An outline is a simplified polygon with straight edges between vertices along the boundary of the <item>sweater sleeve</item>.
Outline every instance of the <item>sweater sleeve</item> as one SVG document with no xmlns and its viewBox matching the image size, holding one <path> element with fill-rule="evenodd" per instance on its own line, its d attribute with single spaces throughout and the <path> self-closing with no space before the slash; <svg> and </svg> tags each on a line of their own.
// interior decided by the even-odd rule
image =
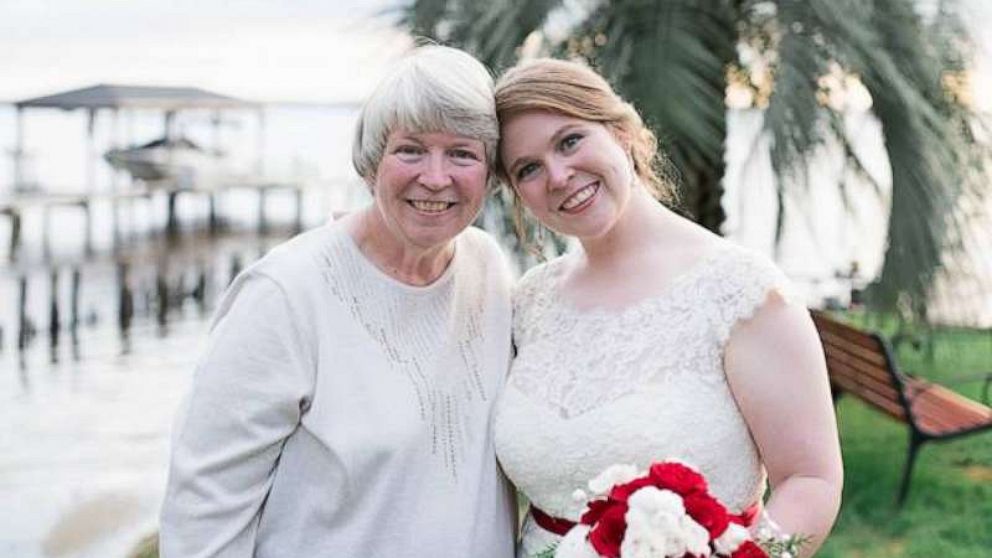
<svg viewBox="0 0 992 558">
<path fill-rule="evenodd" d="M 270 489 L 284 442 L 296 429 L 313 393 L 313 367 L 285 292 L 273 279 L 250 270 L 238 278 L 223 298 L 212 325 L 208 346 L 195 371 L 191 389 L 174 425 L 169 476 L 161 517 L 160 548 L 161 557 L 251 557 L 261 508 Z"/>
</svg>

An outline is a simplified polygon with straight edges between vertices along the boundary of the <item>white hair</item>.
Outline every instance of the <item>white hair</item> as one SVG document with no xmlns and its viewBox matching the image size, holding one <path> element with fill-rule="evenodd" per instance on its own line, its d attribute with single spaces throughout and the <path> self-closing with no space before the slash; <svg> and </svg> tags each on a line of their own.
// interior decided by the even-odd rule
<svg viewBox="0 0 992 558">
<path fill-rule="evenodd" d="M 480 62 L 470 55 L 458 49 L 436 45 L 425 45 L 417 48 L 399 62 L 398 66 L 381 82 L 364 104 L 358 120 L 352 150 L 352 163 L 357 173 L 368 181 L 372 178 L 382 158 L 388 134 L 398 128 L 413 132 L 449 132 L 479 140 L 484 143 L 487 162 L 493 167 L 498 139 L 498 123 L 496 118 L 492 76 Z"/>
</svg>

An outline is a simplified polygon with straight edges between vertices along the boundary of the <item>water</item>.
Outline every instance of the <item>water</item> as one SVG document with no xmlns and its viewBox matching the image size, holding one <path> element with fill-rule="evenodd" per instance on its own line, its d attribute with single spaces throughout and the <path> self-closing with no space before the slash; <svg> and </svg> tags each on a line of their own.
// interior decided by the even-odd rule
<svg viewBox="0 0 992 558">
<path fill-rule="evenodd" d="M 4 425 L 4 451 L 0 459 L 0 516 L 5 517 L 0 532 L 0 555 L 13 557 L 56 556 L 124 556 L 140 537 L 153 531 L 165 480 L 169 426 L 179 400 L 188 383 L 195 355 L 204 331 L 203 321 L 174 322 L 170 336 L 160 338 L 146 326 L 132 331 L 131 352 L 123 353 L 117 338 L 98 331 L 81 334 L 78 360 L 70 356 L 70 347 L 61 348 L 62 360 L 53 364 L 44 350 L 29 351 L 23 368 L 5 359 L 4 369 L 17 372 L 0 375 L 0 418 Z"/>
<path fill-rule="evenodd" d="M 188 384 L 204 339 L 210 310 L 233 275 L 287 235 L 284 229 L 266 239 L 250 233 L 213 237 L 205 232 L 188 232 L 177 240 L 148 238 L 116 256 L 49 266 L 22 266 L 5 269 L 0 276 L 0 298 L 18 303 L 3 305 L 4 345 L 0 358 L 0 489 L 0 556 L 22 557 L 63 556 L 122 556 L 143 536 L 153 532 L 165 482 L 169 431 L 174 413 Z M 24 312 L 36 331 L 23 350 L 16 350 L 21 283 L 27 286 Z M 72 326 L 72 272 L 79 272 L 78 325 Z M 131 313 L 121 314 L 122 286 L 129 295 Z M 50 332 L 52 304 L 57 308 L 59 327 Z M 58 272 L 53 292 L 52 271 Z"/>
</svg>

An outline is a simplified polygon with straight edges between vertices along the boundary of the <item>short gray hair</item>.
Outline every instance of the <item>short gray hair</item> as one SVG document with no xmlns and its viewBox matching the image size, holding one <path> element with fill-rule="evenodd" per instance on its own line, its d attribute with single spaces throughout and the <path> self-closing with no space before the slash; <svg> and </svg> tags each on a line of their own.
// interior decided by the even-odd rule
<svg viewBox="0 0 992 558">
<path fill-rule="evenodd" d="M 425 45 L 417 48 L 399 62 L 398 66 L 381 82 L 364 104 L 357 123 L 352 149 L 352 164 L 360 176 L 366 179 L 373 177 L 383 155 L 388 134 L 397 129 L 403 129 L 413 132 L 449 132 L 483 141 L 490 169 L 494 165 L 499 134 L 493 91 L 493 78 L 487 69 L 472 56 L 458 49 L 436 45 Z"/>
</svg>

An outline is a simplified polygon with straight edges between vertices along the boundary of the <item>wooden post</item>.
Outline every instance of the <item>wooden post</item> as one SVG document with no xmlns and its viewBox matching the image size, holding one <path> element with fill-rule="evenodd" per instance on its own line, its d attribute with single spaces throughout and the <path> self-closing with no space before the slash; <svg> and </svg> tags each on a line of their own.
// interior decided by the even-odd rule
<svg viewBox="0 0 992 558">
<path fill-rule="evenodd" d="M 30 337 L 29 327 L 30 328 L 29 320 L 26 315 L 26 305 L 28 286 L 27 277 L 22 275 L 19 282 L 18 322 L 19 323 L 18 336 L 18 349 L 22 351 L 26 348 Z"/>
<path fill-rule="evenodd" d="M 263 184 L 258 189 L 258 222 L 257 229 L 259 235 L 263 235 L 268 231 L 266 212 L 266 202 L 268 187 Z"/>
<path fill-rule="evenodd" d="M 85 184 L 87 193 L 93 193 L 95 189 L 95 131 L 96 109 L 92 108 L 87 110 L 87 130 L 86 153 L 86 167 Z"/>
<path fill-rule="evenodd" d="M 163 134 L 164 138 L 167 142 L 172 139 L 174 130 L 175 114 L 176 114 L 174 110 L 167 110 L 164 115 L 164 127 Z"/>
<path fill-rule="evenodd" d="M 20 245 L 21 229 L 21 217 L 19 209 L 16 207 L 11 207 L 9 213 L 11 225 L 11 232 L 9 248 L 9 260 L 14 262 L 17 258 L 17 254 Z"/>
<path fill-rule="evenodd" d="M 233 253 L 231 259 L 230 269 L 229 284 L 233 282 L 240 272 L 242 268 L 242 263 L 240 255 L 237 253 Z"/>
<path fill-rule="evenodd" d="M 160 268 L 156 274 L 157 312 L 157 322 L 160 327 L 165 328 L 167 321 L 167 315 L 169 302 L 168 299 L 168 287 L 163 273 Z"/>
<path fill-rule="evenodd" d="M 73 269 L 71 277 L 70 315 L 70 330 L 74 331 L 78 328 L 79 320 L 79 297 L 81 278 L 80 269 L 77 267 Z"/>
<path fill-rule="evenodd" d="M 58 273 L 57 268 L 52 270 L 50 277 L 50 301 L 49 324 L 49 335 L 51 347 L 57 346 L 61 327 L 60 320 L 60 314 L 58 304 Z"/>
<path fill-rule="evenodd" d="M 167 191 L 167 219 L 166 228 L 167 236 L 174 237 L 178 234 L 178 221 L 176 213 L 176 199 L 179 193 L 178 189 L 171 189 Z"/>
<path fill-rule="evenodd" d="M 202 315 L 206 309 L 206 300 L 207 296 L 206 291 L 207 287 L 206 268 L 201 261 L 197 266 L 197 272 L 196 285 L 193 291 L 193 296 Z"/>
<path fill-rule="evenodd" d="M 117 274 L 118 278 L 118 324 L 122 336 L 126 338 L 128 333 L 133 313 L 133 295 L 129 285 L 128 272 L 128 267 L 127 263 L 120 262 L 118 266 Z"/>
<path fill-rule="evenodd" d="M 84 234 L 84 250 L 86 255 L 90 256 L 94 253 L 94 249 L 92 239 L 93 234 L 92 230 L 93 226 L 92 221 L 92 199 L 88 197 L 82 201 L 81 206 L 84 213 L 84 225 L 85 229 Z M 113 202 L 112 210 L 116 213 L 116 202 Z M 116 215 L 113 220 L 116 224 Z"/>
<path fill-rule="evenodd" d="M 303 188 L 301 184 L 297 184 L 294 188 L 296 211 L 294 225 L 294 233 L 300 233 L 303 229 Z"/>
<path fill-rule="evenodd" d="M 122 144 L 129 147 L 134 145 L 134 110 L 129 109 L 125 113 L 124 140 Z M 126 204 L 127 210 L 127 225 L 129 229 L 128 238 L 133 240 L 136 233 L 135 205 L 136 199 L 132 197 L 129 197 Z M 129 172 L 125 172 L 126 186 L 129 192 L 133 192 L 135 188 L 135 179 Z M 146 205 L 150 206 L 153 198 L 149 195 L 146 199 Z M 147 192 L 147 185 L 142 182 L 142 186 Z"/>
<path fill-rule="evenodd" d="M 119 201 L 117 196 L 118 190 L 118 179 L 121 171 L 111 167 L 110 181 L 111 203 L 112 247 L 115 252 L 119 249 L 120 242 L 119 209 Z M 112 109 L 111 134 L 111 148 L 114 149 L 120 148 L 120 110 L 116 107 Z"/>
<path fill-rule="evenodd" d="M 71 352 L 73 360 L 78 362 L 80 360 L 79 341 L 78 329 L 79 319 L 79 294 L 81 278 L 79 268 L 77 267 L 72 270 L 72 277 L 70 303 L 70 328 Z"/>
<path fill-rule="evenodd" d="M 23 107 L 17 105 L 16 109 L 15 132 L 15 144 L 13 154 L 12 153 L 14 170 L 13 185 L 15 191 L 24 189 L 24 140 Z"/>
<path fill-rule="evenodd" d="M 217 194 L 216 192 L 210 192 L 208 195 L 209 210 L 208 217 L 208 230 L 211 235 L 215 235 L 219 229 L 219 224 L 217 216 L 216 200 Z"/>
</svg>

